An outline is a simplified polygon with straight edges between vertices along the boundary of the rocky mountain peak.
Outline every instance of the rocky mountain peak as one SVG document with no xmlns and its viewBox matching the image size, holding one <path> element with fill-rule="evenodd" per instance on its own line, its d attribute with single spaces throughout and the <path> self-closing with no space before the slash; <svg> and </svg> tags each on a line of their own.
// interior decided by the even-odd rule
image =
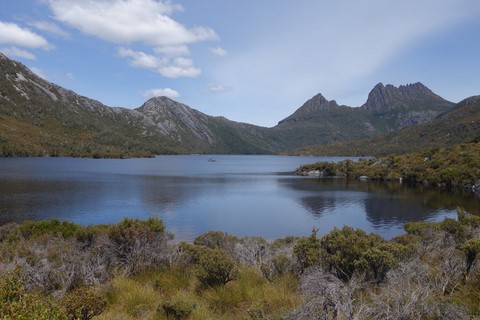
<svg viewBox="0 0 480 320">
<path fill-rule="evenodd" d="M 304 103 L 300 109 L 298 110 L 301 110 L 306 113 L 310 113 L 320 111 L 327 111 L 335 109 L 338 105 L 335 100 L 330 101 L 326 99 L 323 95 L 319 93 Z"/>
<path fill-rule="evenodd" d="M 307 101 L 289 117 L 283 120 L 278 123 L 279 125 L 285 123 L 293 123 L 299 121 L 303 121 L 311 119 L 312 116 L 318 113 L 331 111 L 336 110 L 339 106 L 335 100 L 328 101 L 323 95 L 319 93 L 311 98 Z"/>
<path fill-rule="evenodd" d="M 366 109 L 371 113 L 378 114 L 383 114 L 395 110 L 403 108 L 408 109 L 412 104 L 420 106 L 423 104 L 427 104 L 443 102 L 447 102 L 447 101 L 436 95 L 431 90 L 421 83 L 417 82 L 412 84 L 403 85 L 396 87 L 390 84 L 384 85 L 382 83 L 378 83 L 371 91 L 366 102 L 362 107 Z"/>
<path fill-rule="evenodd" d="M 214 136 L 208 126 L 208 116 L 179 102 L 173 100 L 165 96 L 158 96 L 150 99 L 139 108 L 136 110 L 153 120 L 157 128 L 163 133 L 170 136 L 179 141 L 182 141 L 182 133 L 187 132 L 206 142 L 211 144 L 215 142 Z"/>
</svg>

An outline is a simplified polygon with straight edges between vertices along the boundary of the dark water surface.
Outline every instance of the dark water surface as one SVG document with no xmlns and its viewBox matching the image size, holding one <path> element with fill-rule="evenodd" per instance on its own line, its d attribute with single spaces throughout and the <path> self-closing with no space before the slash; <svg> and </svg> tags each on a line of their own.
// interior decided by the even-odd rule
<svg viewBox="0 0 480 320">
<path fill-rule="evenodd" d="M 480 200 L 467 193 L 453 193 L 419 187 L 412 188 L 405 185 L 350 181 L 342 179 L 314 179 L 294 176 L 292 172 L 301 164 L 319 161 L 338 161 L 344 158 L 325 157 L 234 156 L 160 156 L 150 159 L 129 159 L 125 160 L 58 158 L 0 158 L 0 224 L 11 221 L 38 220 L 56 218 L 82 224 L 115 223 L 127 216 L 144 219 L 151 215 L 160 217 L 174 234 L 176 240 L 192 240 L 197 236 L 209 230 L 220 230 L 239 236 L 253 235 L 271 239 L 292 235 L 308 235 L 314 226 L 319 229 L 319 234 L 325 234 L 334 228 L 349 225 L 390 238 L 401 233 L 403 224 L 408 221 L 434 221 L 449 217 L 456 218 L 456 206 L 462 206 L 471 211 L 479 211 Z"/>
</svg>

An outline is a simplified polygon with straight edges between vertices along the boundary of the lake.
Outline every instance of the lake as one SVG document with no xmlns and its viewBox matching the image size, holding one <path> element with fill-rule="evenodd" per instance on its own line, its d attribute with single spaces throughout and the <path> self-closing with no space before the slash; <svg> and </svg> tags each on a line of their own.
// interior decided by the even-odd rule
<svg viewBox="0 0 480 320">
<path fill-rule="evenodd" d="M 464 206 L 467 210 L 478 211 L 480 200 L 469 193 L 453 193 L 421 186 L 411 187 L 395 183 L 382 183 L 351 181 L 340 179 L 319 179 L 294 176 L 293 171 L 302 164 L 318 161 L 338 161 L 345 158 L 330 157 L 234 156 L 183 155 L 179 156 L 162 156 L 146 159 L 13 158 L 0 158 L 0 225 L 11 221 L 40 220 L 54 218 L 70 221 L 84 225 L 110 223 L 115 223 L 126 217 L 146 219 L 150 216 L 158 216 L 163 220 L 169 231 L 175 234 L 175 239 L 190 241 L 206 231 L 219 230 L 238 236 L 260 236 L 271 240 L 291 235 L 297 236 L 310 234 L 313 227 L 319 228 L 319 235 L 327 233 L 335 227 L 346 225 L 377 233 L 387 238 L 403 233 L 403 224 L 408 221 L 434 221 L 449 217 L 456 218 L 456 206 Z"/>
</svg>

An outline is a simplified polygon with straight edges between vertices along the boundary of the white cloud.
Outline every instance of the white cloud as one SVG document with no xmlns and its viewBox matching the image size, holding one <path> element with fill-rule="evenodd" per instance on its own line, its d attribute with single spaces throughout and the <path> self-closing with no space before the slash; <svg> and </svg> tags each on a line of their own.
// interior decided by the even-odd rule
<svg viewBox="0 0 480 320">
<path fill-rule="evenodd" d="M 49 44 L 47 40 L 41 36 L 33 32 L 28 29 L 20 27 L 17 24 L 5 22 L 0 21 L 0 43 L 13 45 L 15 46 L 31 48 L 40 48 L 45 50 L 49 50 L 53 48 L 52 44 Z"/>
<path fill-rule="evenodd" d="M 36 59 L 35 55 L 30 52 L 20 49 L 14 46 L 10 47 L 8 47 L 0 48 L 0 51 L 4 53 L 6 55 L 10 57 L 19 57 L 31 60 L 36 60 Z"/>
<path fill-rule="evenodd" d="M 69 37 L 69 33 L 63 30 L 57 25 L 56 24 L 44 21 L 33 21 L 35 22 L 30 22 L 29 25 L 39 30 L 45 31 L 47 32 L 63 38 L 67 38 Z"/>
<path fill-rule="evenodd" d="M 72 81 L 76 79 L 75 78 L 73 74 L 71 73 L 66 73 L 66 77 L 67 79 Z"/>
<path fill-rule="evenodd" d="M 223 57 L 228 55 L 228 52 L 224 49 L 220 47 L 216 46 L 218 47 L 209 48 L 210 52 L 215 56 L 219 57 Z"/>
<path fill-rule="evenodd" d="M 187 27 L 171 18 L 170 16 L 173 12 L 183 10 L 183 7 L 168 0 L 163 1 L 155 0 L 98 0 L 94 1 L 76 0 L 46 0 L 54 14 L 54 18 L 75 28 L 86 34 L 92 35 L 101 39 L 133 48 L 134 45 L 148 45 L 155 55 L 136 50 L 121 48 L 118 52 L 119 56 L 129 58 L 131 66 L 155 70 L 163 76 L 171 78 L 184 77 L 194 77 L 200 74 L 201 70 L 195 67 L 192 59 L 184 57 L 190 56 L 189 44 L 209 40 L 217 40 L 218 36 L 213 29 L 206 27 Z"/>
<path fill-rule="evenodd" d="M 195 77 L 201 74 L 201 70 L 192 66 L 177 65 L 173 64 L 174 65 L 170 65 L 159 68 L 158 71 L 160 74 L 166 77 L 172 78 L 185 77 Z"/>
<path fill-rule="evenodd" d="M 218 93 L 228 91 L 230 88 L 226 86 L 219 84 L 209 84 L 208 87 L 208 91 L 215 93 Z"/>
<path fill-rule="evenodd" d="M 157 69 L 161 66 L 167 62 L 165 60 L 152 55 L 147 54 L 141 51 L 136 51 L 131 49 L 121 48 L 118 50 L 118 54 L 122 57 L 126 57 L 131 58 L 131 65 L 135 67 L 151 69 Z"/>
<path fill-rule="evenodd" d="M 155 97 L 164 96 L 168 97 L 172 99 L 176 99 L 180 97 L 181 96 L 179 92 L 170 88 L 157 88 L 148 90 L 142 92 L 142 96 L 147 99 L 153 98 Z"/>
<path fill-rule="evenodd" d="M 218 36 L 213 29 L 206 27 L 200 27 L 188 28 L 168 16 L 174 12 L 183 8 L 168 1 L 140 0 L 98 0 L 94 1 L 76 0 L 47 0 L 56 19 L 78 29 L 84 33 L 92 35 L 104 40 L 120 44 L 142 43 L 154 46 L 175 46 L 207 40 L 217 40 Z"/>
<path fill-rule="evenodd" d="M 180 45 L 176 46 L 168 46 L 158 47 L 154 49 L 155 53 L 165 55 L 163 56 L 170 57 L 189 56 L 190 52 L 187 46 L 185 45 Z"/>
<path fill-rule="evenodd" d="M 190 59 L 182 57 L 171 59 L 164 57 L 159 57 L 145 53 L 146 52 L 131 50 L 133 49 L 120 48 L 117 53 L 122 57 L 130 58 L 130 64 L 135 67 L 150 69 L 154 70 L 163 76 L 171 78 L 186 77 L 197 77 L 201 72 L 201 70 L 195 67 L 193 61 Z"/>
</svg>

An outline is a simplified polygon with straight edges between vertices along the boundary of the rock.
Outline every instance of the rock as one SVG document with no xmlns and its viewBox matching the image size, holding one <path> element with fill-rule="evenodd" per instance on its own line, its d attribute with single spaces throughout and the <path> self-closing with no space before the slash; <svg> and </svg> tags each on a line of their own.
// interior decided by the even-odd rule
<svg viewBox="0 0 480 320">
<path fill-rule="evenodd" d="M 366 176 L 360 176 L 358 179 L 361 181 L 366 181 L 370 180 L 370 177 Z"/>
</svg>

